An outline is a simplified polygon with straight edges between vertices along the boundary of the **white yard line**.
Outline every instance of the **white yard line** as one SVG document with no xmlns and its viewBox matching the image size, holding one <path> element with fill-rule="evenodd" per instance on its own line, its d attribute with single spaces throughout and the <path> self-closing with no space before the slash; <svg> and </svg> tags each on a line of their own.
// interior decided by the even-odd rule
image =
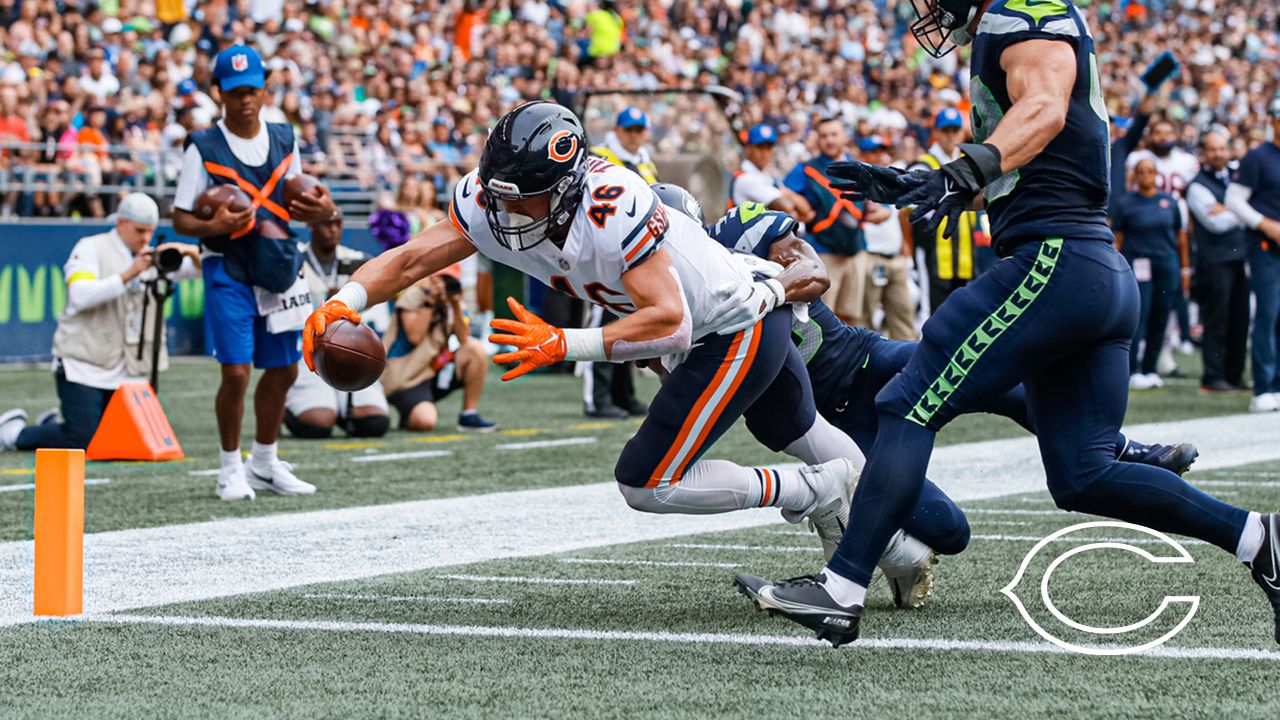
<svg viewBox="0 0 1280 720">
<path fill-rule="evenodd" d="M 670 543 L 666 547 L 682 549 L 737 551 L 772 552 L 791 552 L 816 553 L 820 551 L 820 546 L 771 546 L 736 544 L 708 543 Z"/>
<path fill-rule="evenodd" d="M 82 621 L 123 624 L 340 632 L 365 632 L 467 637 L 575 640 L 752 646 L 775 646 L 829 648 L 828 644 L 803 634 L 783 635 L 597 630 L 590 629 L 502 627 L 455 625 L 235 618 L 210 616 L 97 615 L 84 617 Z M 874 649 L 917 649 L 943 651 L 1039 654 L 1069 654 L 1066 650 L 1049 643 L 943 639 L 939 638 L 867 638 L 845 647 L 844 652 Z M 1172 647 L 1165 645 L 1138 655 L 1134 659 L 1193 659 L 1238 660 L 1277 662 L 1280 658 L 1279 651 L 1220 647 Z M 1122 662 L 1121 658 L 1108 658 L 1106 662 Z"/>
<path fill-rule="evenodd" d="M 349 458 L 351 462 L 359 462 L 363 463 L 389 461 L 438 457 L 447 456 L 452 454 L 452 450 L 425 450 L 423 451 L 412 451 L 395 453 L 354 456 Z"/>
<path fill-rule="evenodd" d="M 681 567 L 704 568 L 717 568 L 730 569 L 742 567 L 741 564 L 717 562 L 678 561 L 662 561 L 611 559 L 581 558 L 562 558 L 560 562 L 572 564 L 599 565 L 616 565 L 654 567 Z"/>
<path fill-rule="evenodd" d="M 36 489 L 34 483 L 22 483 L 24 484 L 6 485 L 0 486 L 0 493 L 7 492 L 27 491 Z M 111 482 L 110 478 L 90 478 L 85 480 L 85 485 L 96 485 L 107 484 Z"/>
<path fill-rule="evenodd" d="M 495 450 L 520 450 L 590 444 L 596 443 L 599 439 L 595 437 L 572 437 L 560 439 L 499 444 L 495 446 Z"/>
<path fill-rule="evenodd" d="M 318 593 L 306 593 L 301 597 L 313 599 L 351 600 L 373 602 L 412 602 L 450 604 L 507 605 L 513 602 L 509 599 L 427 596 L 409 596 L 366 594 Z"/>
<path fill-rule="evenodd" d="M 653 515 L 629 509 L 611 479 L 597 484 L 488 494 L 97 533 L 86 535 L 86 611 L 100 613 L 467 564 L 498 559 L 550 555 L 607 546 L 770 525 L 780 521 L 776 510 L 752 510 L 716 515 Z M 941 447 L 934 454 L 929 473 L 952 497 L 961 502 L 1045 489 L 1035 440 L 1029 437 Z M 1129 428 L 1134 437 L 1144 441 L 1192 441 L 1204 454 L 1196 469 L 1208 469 L 1280 459 L 1280 413 L 1203 419 Z M 31 622 L 33 543 L 21 541 L 0 543 L 0 625 Z M 431 477 L 432 465 L 422 464 L 423 477 Z M 796 551 L 817 552 L 816 540 L 811 548 L 797 546 Z"/>
<path fill-rule="evenodd" d="M 585 585 L 608 586 L 629 586 L 634 585 L 639 581 L 631 579 L 560 578 L 517 576 L 486 576 L 462 574 L 443 574 L 434 576 L 439 579 L 481 583 L 501 583 L 547 585 Z"/>
</svg>

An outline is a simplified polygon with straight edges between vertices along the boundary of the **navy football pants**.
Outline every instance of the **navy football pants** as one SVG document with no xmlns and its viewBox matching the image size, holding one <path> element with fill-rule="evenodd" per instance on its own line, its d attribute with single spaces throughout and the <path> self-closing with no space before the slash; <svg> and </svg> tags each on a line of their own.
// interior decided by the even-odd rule
<svg viewBox="0 0 1280 720">
<path fill-rule="evenodd" d="M 1114 444 L 1126 410 L 1130 342 L 1137 322 L 1139 291 L 1126 261 L 1105 241 L 1051 239 L 1019 246 L 994 268 L 954 294 L 924 326 L 922 340 L 904 368 L 876 397 L 880 414 L 876 438 L 853 500 L 848 531 L 829 566 L 838 573 L 866 586 L 892 534 L 908 522 L 920 496 L 936 432 L 959 413 L 978 410 L 988 398 L 999 397 L 1021 382 L 1025 387 L 1030 420 L 1037 434 L 1051 494 L 1062 509 L 1112 517 L 1164 531 L 1197 537 L 1233 553 L 1248 513 L 1206 495 L 1165 469 L 1116 461 Z"/>
<path fill-rule="evenodd" d="M 650 405 L 649 413 L 636 434 L 626 444 L 615 466 L 616 481 L 632 487 L 653 487 L 678 482 L 686 470 L 740 417 L 745 416 L 748 428 L 762 444 L 778 452 L 805 434 L 814 424 L 816 410 L 807 371 L 790 337 L 791 310 L 784 307 L 769 314 L 752 328 L 732 336 L 708 335 L 698 340 L 686 360 L 671 372 Z"/>
</svg>

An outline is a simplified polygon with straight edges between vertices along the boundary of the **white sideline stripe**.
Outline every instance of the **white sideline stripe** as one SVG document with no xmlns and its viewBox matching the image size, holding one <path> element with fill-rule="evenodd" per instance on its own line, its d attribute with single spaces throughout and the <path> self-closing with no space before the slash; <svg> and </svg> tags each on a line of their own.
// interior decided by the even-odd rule
<svg viewBox="0 0 1280 720">
<path fill-rule="evenodd" d="M 399 633 L 425 635 L 533 639 L 550 639 L 733 645 L 810 647 L 830 651 L 829 644 L 808 636 L 712 633 L 687 633 L 656 631 L 619 631 L 561 628 L 536 628 L 453 625 L 241 618 L 217 617 L 153 616 L 121 614 L 83 616 L 77 621 L 116 624 L 129 624 L 257 629 L 281 629 L 310 631 Z M 845 647 L 844 652 L 855 652 L 861 649 L 917 649 L 970 652 L 1069 654 L 1067 650 L 1045 642 L 983 641 L 934 638 L 865 638 Z M 1172 647 L 1165 645 L 1135 656 L 1134 658 L 1280 661 L 1280 652 L 1243 648 L 1213 647 Z M 1104 648 L 1117 646 L 1095 645 L 1089 647 Z"/>
<path fill-rule="evenodd" d="M 558 578 L 517 576 L 486 576 L 462 574 L 443 574 L 434 576 L 439 579 L 473 582 L 491 582 L 521 584 L 559 585 L 590 585 L 629 586 L 637 584 L 637 580 L 631 579 Z"/>
<path fill-rule="evenodd" d="M 478 604 L 482 605 L 511 604 L 513 600 L 507 599 L 456 597 L 426 596 L 409 596 L 365 594 L 320 593 L 307 593 L 301 597 L 312 599 L 328 599 L 385 602 L 418 602 L 452 604 Z"/>
<path fill-rule="evenodd" d="M 94 614 L 409 572 L 414 572 L 500 559 L 579 553 L 586 549 L 773 525 L 779 521 L 775 510 L 749 510 L 718 515 L 660 515 L 635 512 L 625 504 L 611 478 L 601 483 L 221 520 L 87 534 L 85 540 L 85 609 Z M 933 455 L 929 475 L 961 503 L 1037 490 L 1036 502 L 1045 503 L 1044 476 L 1035 439 L 1030 437 L 940 447 Z M 1215 469 L 1280 459 L 1280 413 L 1207 418 L 1127 428 L 1134 437 L 1196 442 L 1206 452 L 1196 469 Z M 0 625 L 32 622 L 33 542 L 0 542 Z M 435 479 L 436 468 L 427 463 L 418 468 L 424 480 Z"/>
<path fill-rule="evenodd" d="M 30 490 L 35 490 L 35 483 L 25 483 L 21 484 L 0 486 L 0 492 L 12 492 Z M 107 478 L 91 478 L 84 481 L 84 485 L 94 485 L 107 484 L 112 481 Z"/>
<path fill-rule="evenodd" d="M 422 451 L 412 451 L 396 453 L 354 456 L 350 457 L 350 462 L 376 462 L 447 456 L 452 454 L 452 450 L 426 450 Z"/>
<path fill-rule="evenodd" d="M 582 558 L 562 558 L 560 562 L 573 564 L 608 565 L 621 565 L 655 567 L 691 567 L 731 569 L 742 567 L 741 564 L 717 562 L 675 561 L 662 561 Z"/>
<path fill-rule="evenodd" d="M 496 445 L 495 450 L 517 450 L 589 444 L 597 442 L 598 438 L 594 437 L 572 437 L 570 438 L 510 443 Z"/>
<path fill-rule="evenodd" d="M 1134 545 L 1167 545 L 1163 541 L 1152 538 L 1098 537 L 1083 534 L 1078 535 L 1070 535 L 1053 539 L 1051 542 L 1073 542 L 1077 543 L 1092 542 L 1103 542 L 1120 543 Z M 971 536 L 971 540 L 1025 542 L 1039 542 L 1045 538 L 1041 536 L 995 535 L 977 534 Z M 1178 537 L 1177 542 L 1183 545 L 1208 545 L 1205 541 L 1188 538 Z"/>
<path fill-rule="evenodd" d="M 193 477 L 210 476 L 215 476 L 220 473 L 220 469 L 206 469 L 204 470 L 193 470 L 188 472 L 188 475 Z"/>
</svg>

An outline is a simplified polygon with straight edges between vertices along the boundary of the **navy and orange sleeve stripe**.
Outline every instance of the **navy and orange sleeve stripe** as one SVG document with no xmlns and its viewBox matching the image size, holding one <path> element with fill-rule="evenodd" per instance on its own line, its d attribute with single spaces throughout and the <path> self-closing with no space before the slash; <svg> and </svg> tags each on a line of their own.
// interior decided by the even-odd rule
<svg viewBox="0 0 1280 720">
<path fill-rule="evenodd" d="M 644 261 L 660 248 L 667 232 L 668 222 L 665 209 L 654 195 L 652 204 L 643 217 L 622 242 L 624 269 L 629 270 Z"/>
</svg>

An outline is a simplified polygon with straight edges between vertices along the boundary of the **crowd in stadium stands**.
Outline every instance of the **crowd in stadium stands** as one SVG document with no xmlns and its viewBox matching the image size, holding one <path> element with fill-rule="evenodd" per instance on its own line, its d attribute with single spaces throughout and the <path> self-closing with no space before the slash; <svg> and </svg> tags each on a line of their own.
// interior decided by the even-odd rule
<svg viewBox="0 0 1280 720">
<path fill-rule="evenodd" d="M 273 103 L 263 117 L 295 126 L 307 172 L 372 193 L 373 203 L 405 214 L 412 232 L 438 219 L 453 182 L 476 163 L 490 123 L 523 99 L 547 98 L 571 105 L 583 89 L 727 86 L 745 97 L 735 120 L 745 142 L 748 128 L 768 124 L 776 142 L 766 174 L 780 181 L 800 162 L 825 154 L 818 136 L 823 121 L 839 120 L 848 136 L 848 152 L 865 151 L 905 167 L 935 156 L 943 111 L 957 109 L 966 135 L 970 100 L 965 50 L 935 60 L 918 47 L 909 30 L 913 9 L 903 0 L 206 0 L 0 0 L 0 180 L 10 182 L 0 201 L 0 214 L 27 216 L 103 216 L 128 189 L 171 185 L 181 166 L 177 150 L 189 132 L 212 123 L 219 112 L 211 82 L 211 56 L 232 43 L 251 43 L 266 57 Z M 1150 146 L 1152 133 L 1198 158 L 1203 137 L 1212 130 L 1226 142 L 1226 161 L 1232 165 L 1267 137 L 1267 105 L 1280 89 L 1280 8 L 1273 0 L 1078 0 L 1092 18 L 1104 98 L 1121 138 L 1144 100 L 1155 116 L 1133 150 Z M 655 122 L 653 143 L 696 142 L 715 122 L 685 106 L 676 127 Z M 1149 99 L 1138 76 L 1166 48 L 1175 53 L 1182 69 Z M 1116 199 L 1129 189 L 1148 198 L 1131 171 Z M 903 242 L 885 225 L 890 256 Z M 1190 323 L 1182 323 L 1181 342 L 1191 338 Z M 1154 189 L 1181 195 L 1183 187 L 1160 187 Z"/>
</svg>

